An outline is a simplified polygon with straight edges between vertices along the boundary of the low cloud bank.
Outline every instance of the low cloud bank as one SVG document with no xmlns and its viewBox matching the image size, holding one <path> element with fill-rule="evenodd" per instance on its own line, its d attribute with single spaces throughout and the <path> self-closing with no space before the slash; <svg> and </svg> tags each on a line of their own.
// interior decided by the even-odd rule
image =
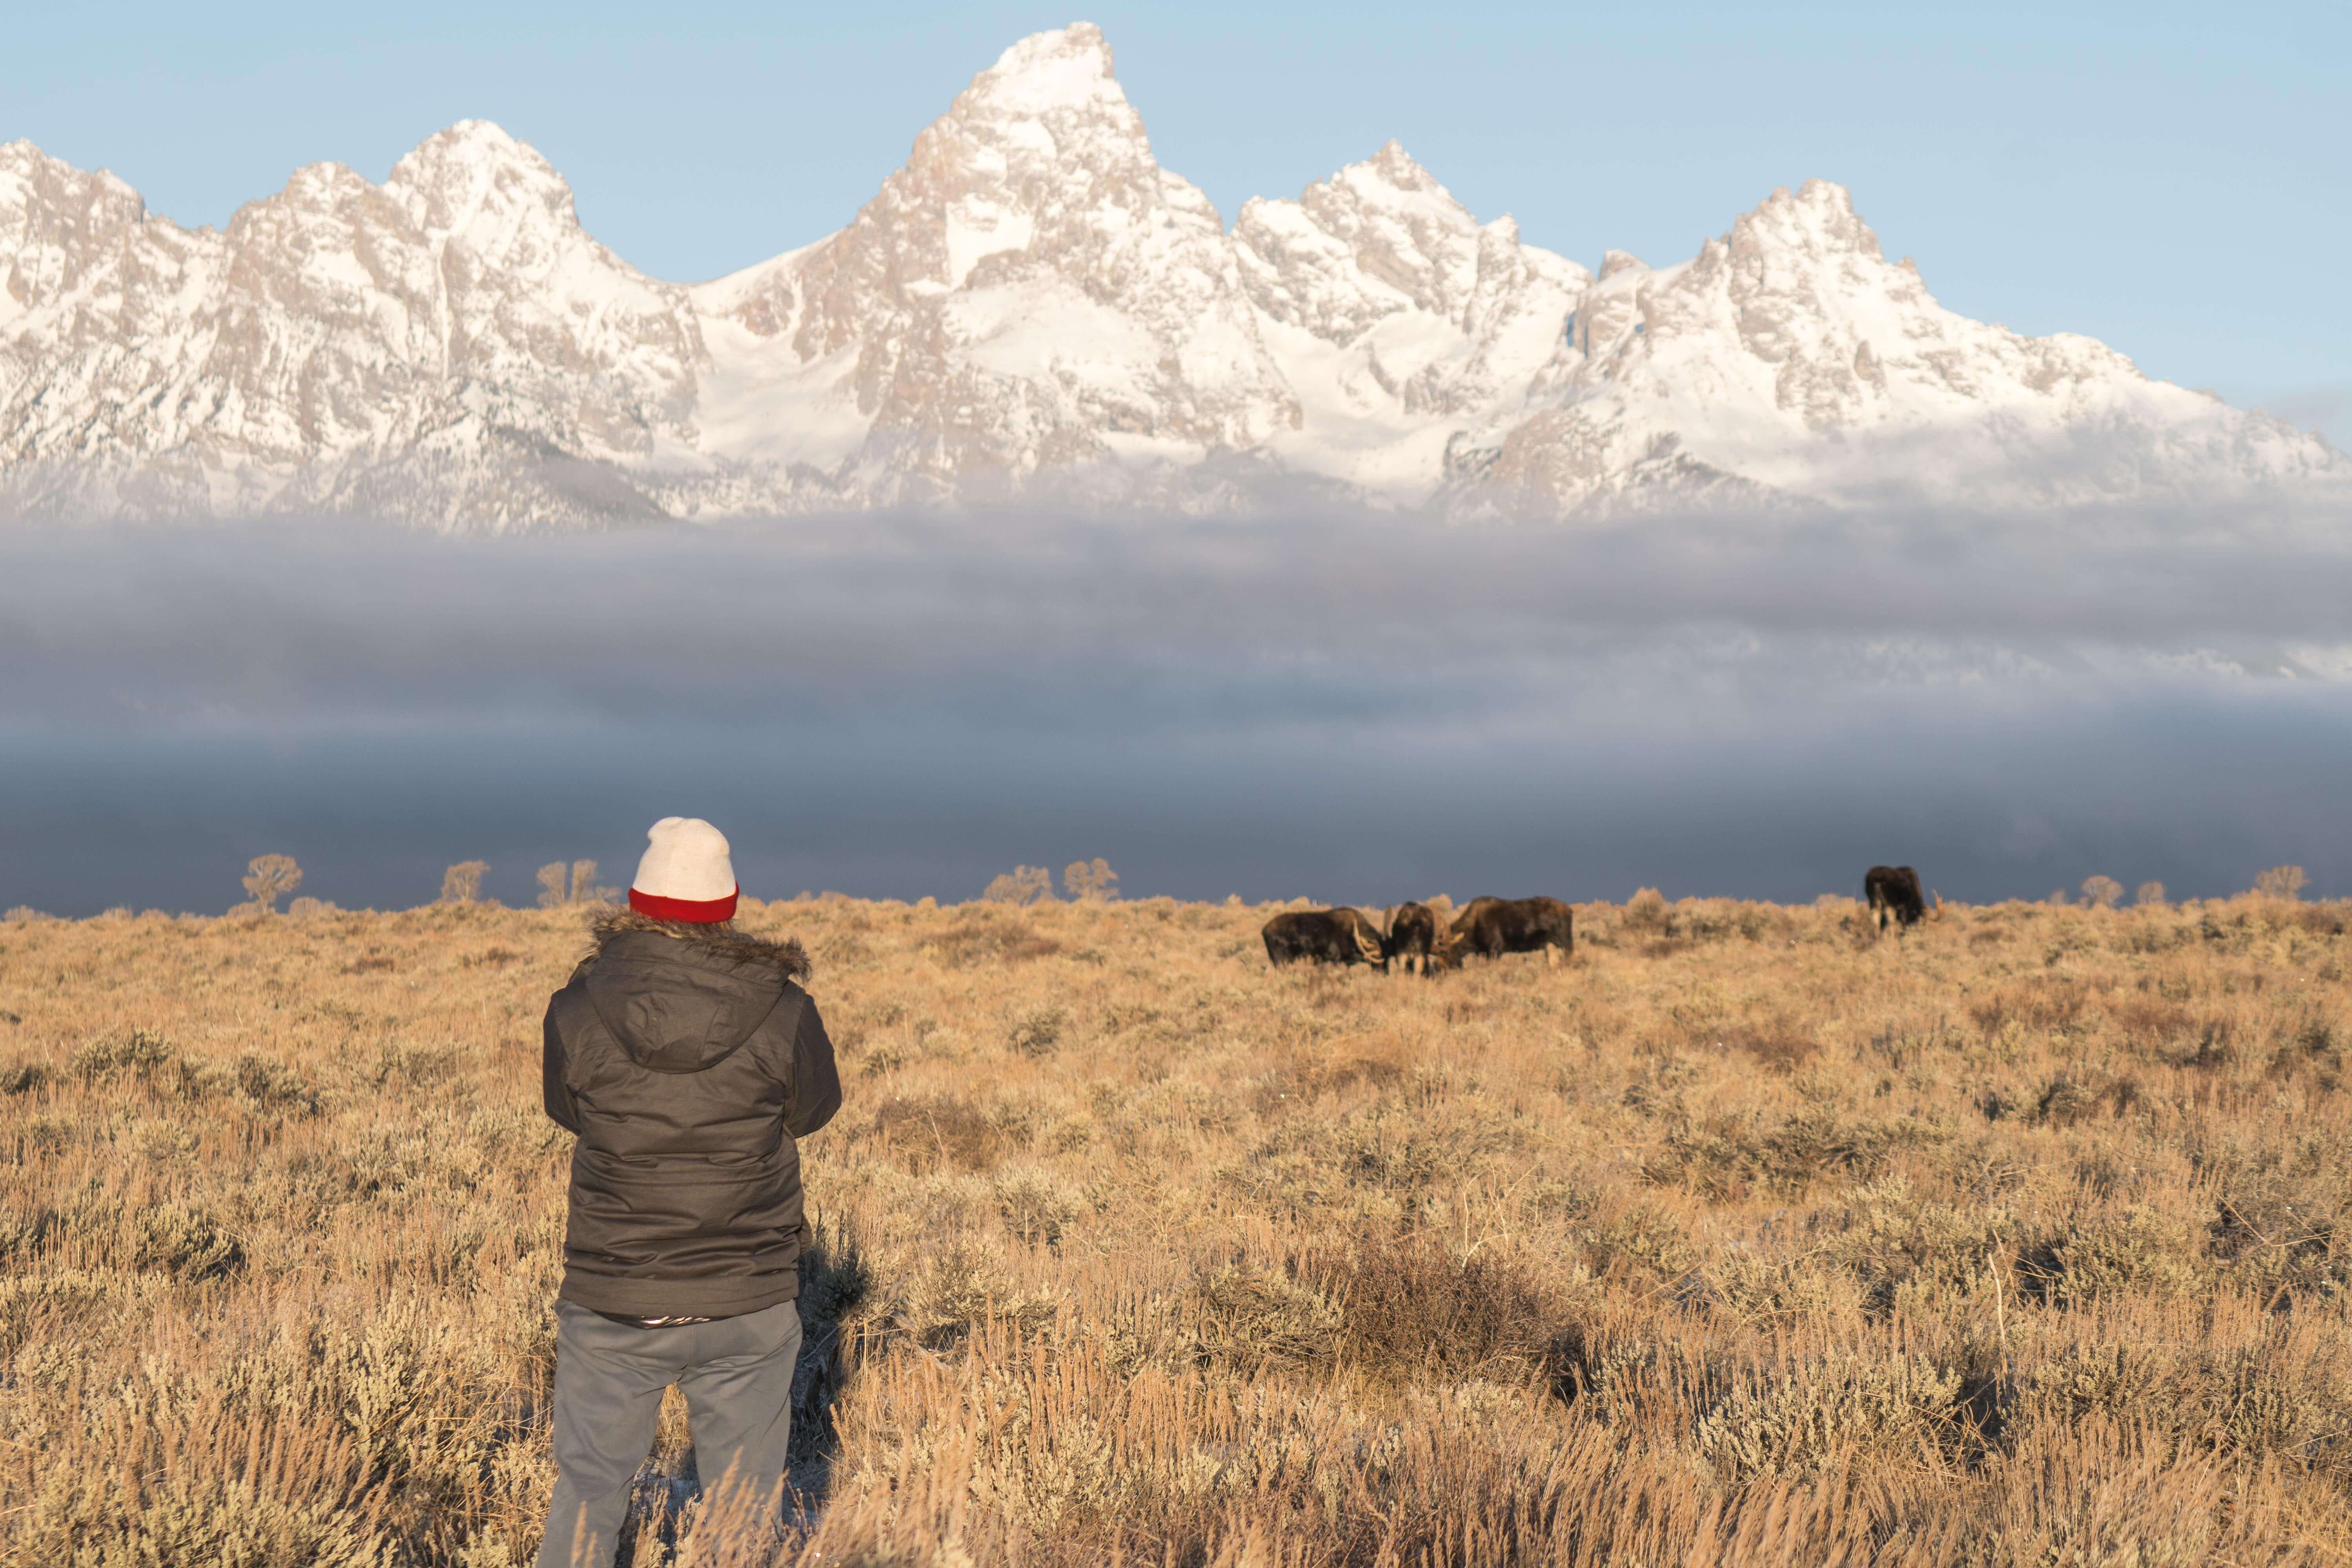
<svg viewBox="0 0 2352 1568">
<path fill-rule="evenodd" d="M 1949 895 L 2039 894 L 2095 871 L 2221 892 L 2287 858 L 2352 891 L 2331 824 L 2352 712 L 2352 525 L 2335 516 L 2139 511 L 2043 517 L 1647 518 L 1596 528 L 1451 528 L 1358 518 L 1249 523 L 869 517 L 530 540 L 451 541 L 376 530 L 99 530 L 0 534 L 0 719 L 13 752 L 0 844 L 25 885 L 0 899 L 57 907 L 196 899 L 222 862 L 303 836 L 348 902 L 415 902 L 447 860 L 487 857 L 521 896 L 531 856 L 631 855 L 640 818 L 705 804 L 758 829 L 746 852 L 771 890 L 967 895 L 1003 865 L 1108 854 L 1135 891 L 1381 899 L 1489 881 L 1620 898 L 1639 885 L 1793 898 L 1846 885 L 1873 858 L 1911 858 Z M 105 864 L 106 894 L 75 885 L 74 854 Z"/>
</svg>

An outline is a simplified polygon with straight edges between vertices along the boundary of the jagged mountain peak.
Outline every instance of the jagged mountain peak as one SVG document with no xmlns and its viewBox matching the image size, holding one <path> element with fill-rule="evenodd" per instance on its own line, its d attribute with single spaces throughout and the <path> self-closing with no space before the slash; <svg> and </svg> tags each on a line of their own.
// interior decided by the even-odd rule
<svg viewBox="0 0 2352 1568">
<path fill-rule="evenodd" d="M 704 288 L 696 296 L 764 346 L 759 396 L 766 405 L 823 410 L 827 431 L 857 431 L 856 439 L 782 442 L 754 427 L 723 446 L 729 457 L 819 465 L 829 477 L 886 467 L 906 482 L 946 485 L 975 470 L 1018 478 L 1049 468 L 1110 462 L 1119 451 L 1173 462 L 1213 447 L 1252 447 L 1295 415 L 1295 403 L 1264 349 L 1219 216 L 1198 188 L 1158 166 L 1141 119 L 1117 83 L 1101 30 L 1083 23 L 1024 39 L 980 74 L 917 139 L 908 159 L 844 230 L 788 258 Z"/>
<path fill-rule="evenodd" d="M 1034 35 L 1007 50 L 995 65 L 979 73 L 941 115 L 919 136 L 907 165 L 891 177 L 874 206 L 895 195 L 902 211 L 927 209 L 943 224 L 954 221 L 950 206 L 989 201 L 1046 221 L 1074 216 L 1094 220 L 1104 203 L 1142 211 L 1160 205 L 1164 183 L 1141 118 L 1113 75 L 1111 52 L 1098 27 L 1076 22 L 1065 29 Z"/>
<path fill-rule="evenodd" d="M 1469 329 L 1464 314 L 1486 280 L 1510 268 L 1508 258 L 1529 258 L 1570 289 L 1582 285 L 1581 268 L 1520 244 L 1516 223 L 1507 216 L 1484 226 L 1432 174 L 1392 140 L 1373 155 L 1308 186 L 1295 199 L 1253 198 L 1234 228 L 1246 282 L 1260 308 L 1275 318 L 1335 343 L 1350 343 L 1379 321 L 1408 309 Z"/>
<path fill-rule="evenodd" d="M 464 528 L 1043 496 L 1061 504 L 1238 508 L 1271 479 L 1286 493 L 1469 513 L 1502 509 L 1554 516 L 1703 499 L 1870 505 L 1893 497 L 2027 505 L 2315 480 L 2346 487 L 2352 465 L 2312 437 L 2140 375 L 2121 354 L 2083 337 L 2028 338 L 1944 310 L 1906 260 L 1890 265 L 1844 187 L 1820 179 L 1772 193 L 1689 258 L 1655 268 L 1612 249 L 1598 275 L 1524 240 L 1507 216 L 1482 222 L 1394 140 L 1288 198 L 1247 202 L 1228 231 L 1202 191 L 1160 165 L 1099 28 L 1084 22 L 1023 39 L 969 81 L 845 229 L 729 278 L 688 290 L 642 275 L 583 231 L 567 183 L 538 151 L 489 121 L 465 121 L 424 140 L 378 186 L 338 163 L 310 164 L 215 233 L 151 216 L 131 186 L 15 142 L 0 147 L 0 510 L 65 515 L 397 514 Z"/>
<path fill-rule="evenodd" d="M 562 183 L 562 177 L 537 149 L 509 132 L 503 126 L 487 119 L 466 119 L 427 136 L 395 163 L 385 184 L 405 185 L 439 184 L 459 171 L 513 171 Z"/>
<path fill-rule="evenodd" d="M 1376 174 L 1389 184 L 1402 190 L 1415 191 L 1442 188 L 1425 168 L 1412 156 L 1398 140 L 1388 140 L 1373 157 L 1362 163 L 1349 166 L 1344 173 L 1360 170 Z"/>
<path fill-rule="evenodd" d="M 1793 194 L 1784 185 L 1735 221 L 1724 242 L 1736 254 L 1769 250 L 1799 252 L 1815 258 L 1854 257 L 1879 263 L 1885 260 L 1876 235 L 1857 215 L 1849 191 L 1839 184 L 1818 178 L 1807 181 Z"/>
<path fill-rule="evenodd" d="M 843 232 L 808 249 L 805 262 L 791 269 L 767 268 L 731 291 L 739 319 L 781 327 L 797 318 L 797 344 L 805 359 L 835 352 L 856 334 L 856 321 L 879 307 L 902 311 L 914 299 L 963 288 L 982 263 L 992 257 L 1059 256 L 1095 251 L 1120 224 L 1155 226 L 1171 201 L 1194 226 L 1207 202 L 1179 181 L 1172 191 L 1153 159 L 1144 124 L 1111 73 L 1111 53 L 1097 26 L 1078 23 L 1022 40 L 975 78 L 941 116 L 919 133 L 908 160 Z M 787 270 L 817 286 L 802 290 Z"/>
<path fill-rule="evenodd" d="M 2200 497 L 2310 480 L 2344 486 L 2352 469 L 2317 440 L 2139 374 L 2124 355 L 2083 336 L 2027 337 L 1943 310 L 1908 265 L 1890 263 L 1843 186 L 1818 180 L 1773 193 L 1688 261 L 1654 271 L 1613 253 L 1571 319 L 1570 339 L 1538 379 L 1534 416 L 1464 442 L 1455 471 L 1538 510 L 1565 515 L 1709 494 L 1743 504 L 1942 502 L 2003 507 L 2064 505 L 2156 493 Z"/>
<path fill-rule="evenodd" d="M 1403 262 L 1406 267 L 1427 266 L 1434 258 L 1426 252 L 1446 246 L 1440 235 L 1460 239 L 1471 236 L 1480 226 L 1476 219 L 1433 174 L 1409 155 L 1400 142 L 1391 140 L 1371 158 L 1349 165 L 1305 189 L 1298 204 L 1328 228 L 1391 249 L 1402 247 L 1424 253 Z"/>
<path fill-rule="evenodd" d="M 31 140 L 21 138 L 0 143 L 0 174 L 23 179 L 40 174 L 69 174 L 79 179 L 108 183 L 128 191 L 132 189 L 108 170 L 84 171 L 66 161 L 51 155 Z"/>
<path fill-rule="evenodd" d="M 429 231 L 447 233 L 467 229 L 488 216 L 493 224 L 507 227 L 520 220 L 570 229 L 578 226 L 570 184 L 537 150 L 488 120 L 467 120 L 430 136 L 395 163 L 382 188 L 408 209 L 419 225 Z"/>
<path fill-rule="evenodd" d="M 105 208 L 111 222 L 140 221 L 147 216 L 144 199 L 136 189 L 108 170 L 87 171 L 52 155 L 29 140 L 21 139 L 0 144 L 0 215 L 16 214 L 16 223 L 27 222 L 36 208 L 55 208 L 63 203 Z M 0 230 L 0 243 L 7 237 Z"/>
<path fill-rule="evenodd" d="M 1063 28 L 1032 35 L 1006 49 L 994 65 L 976 76 L 964 96 L 971 108 L 1023 116 L 1044 116 L 1058 110 L 1112 108 L 1129 103 L 1116 79 L 1112 51 L 1099 26 L 1081 20 Z"/>
</svg>

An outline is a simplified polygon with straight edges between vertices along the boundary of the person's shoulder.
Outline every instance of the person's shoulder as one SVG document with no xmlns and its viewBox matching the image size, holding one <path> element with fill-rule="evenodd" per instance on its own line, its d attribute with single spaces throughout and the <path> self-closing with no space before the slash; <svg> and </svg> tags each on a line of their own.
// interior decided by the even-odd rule
<svg viewBox="0 0 2352 1568">
<path fill-rule="evenodd" d="M 780 980 L 780 993 L 777 1003 L 768 1016 L 771 1030 L 789 1037 L 804 1031 L 818 1016 L 814 998 L 809 991 L 790 977 Z"/>
</svg>

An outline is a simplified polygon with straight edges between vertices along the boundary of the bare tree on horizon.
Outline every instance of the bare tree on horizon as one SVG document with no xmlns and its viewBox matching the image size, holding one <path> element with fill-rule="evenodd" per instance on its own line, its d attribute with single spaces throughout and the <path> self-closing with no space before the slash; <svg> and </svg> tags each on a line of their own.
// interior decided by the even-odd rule
<svg viewBox="0 0 2352 1568">
<path fill-rule="evenodd" d="M 1074 861 L 1064 870 L 1064 896 L 1074 901 L 1108 901 L 1118 899 L 1118 876 L 1104 858 L 1097 857 L 1091 861 Z"/>
<path fill-rule="evenodd" d="M 247 873 L 242 881 L 244 889 L 264 914 L 275 914 L 276 900 L 299 887 L 302 879 L 301 869 L 292 857 L 282 854 L 266 854 L 249 860 Z"/>
<path fill-rule="evenodd" d="M 541 890 L 537 901 L 540 908 L 556 908 L 595 902 L 618 902 L 622 897 L 620 889 L 594 885 L 599 863 L 585 858 L 568 863 L 558 861 L 542 866 L 536 874 Z"/>
<path fill-rule="evenodd" d="M 1019 865 L 1012 873 L 1001 874 L 992 879 L 982 894 L 982 901 L 1019 905 L 1053 900 L 1052 875 L 1045 868 Z"/>
<path fill-rule="evenodd" d="M 2307 884 L 2308 879 L 2304 868 L 2294 865 L 2281 865 L 2260 873 L 2255 879 L 2254 889 L 2260 895 L 2289 901 L 2299 900 L 2301 889 Z"/>
</svg>

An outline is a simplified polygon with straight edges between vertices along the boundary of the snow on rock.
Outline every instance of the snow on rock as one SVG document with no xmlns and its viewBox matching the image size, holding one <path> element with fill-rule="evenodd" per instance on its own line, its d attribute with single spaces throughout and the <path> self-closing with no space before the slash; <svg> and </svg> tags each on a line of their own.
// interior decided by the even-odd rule
<svg viewBox="0 0 2352 1568">
<path fill-rule="evenodd" d="M 582 231 L 564 180 L 535 151 L 484 121 L 452 126 L 404 157 L 380 186 L 335 163 L 308 167 L 215 233 L 155 218 L 122 181 L 70 168 L 24 142 L 0 146 L 0 512 L 53 516 L 393 515 L 467 530 L 1016 498 L 1080 507 L 1224 511 L 1340 503 L 1562 518 L 1707 502 L 1770 507 L 1927 500 L 2007 507 L 2352 486 L 2352 465 L 2315 436 L 2142 375 L 2125 357 L 2084 337 L 2029 338 L 1942 310 L 1908 262 L 1889 263 L 1842 187 L 1819 181 L 1772 195 L 1689 260 L 1660 268 L 1612 249 L 1594 272 L 1522 241 L 1508 216 L 1481 223 L 1394 142 L 1290 199 L 1250 201 L 1229 232 L 1200 190 L 1159 166 L 1098 29 L 1083 24 L 1023 40 L 974 79 L 845 229 L 732 277 L 687 289 L 645 277 Z"/>
<path fill-rule="evenodd" d="M 470 121 L 428 140 L 377 186 L 336 163 L 299 169 L 279 194 L 240 209 L 224 231 L 187 230 L 145 212 L 136 195 L 107 174 L 83 175 L 19 142 L 0 150 L 0 496 L 25 512 L 68 515 L 214 515 L 276 511 L 383 511 L 454 525 L 497 526 L 655 513 L 616 465 L 693 443 L 700 328 L 682 289 L 642 277 L 580 231 L 568 188 L 542 158 L 494 126 Z"/>
<path fill-rule="evenodd" d="M 2206 493 L 2283 481 L 2343 480 L 2348 465 L 2321 440 L 2203 395 L 2144 378 L 2125 356 L 2079 335 L 2032 339 L 1943 310 L 1908 262 L 1889 263 L 1842 186 L 1814 180 L 1794 194 L 1780 189 L 1686 263 L 1656 270 L 1613 250 L 1578 306 L 1554 359 L 1534 379 L 1529 413 L 1469 433 L 1451 456 L 1456 510 L 1512 506 L 1554 515 L 1655 502 L 1658 488 L 1748 502 L 1769 496 L 1843 504 L 1921 499 L 1992 506 L 2070 504 L 2153 493 Z"/>
<path fill-rule="evenodd" d="M 1582 267 L 1523 243 L 1508 217 L 1483 226 L 1392 141 L 1376 156 L 1311 187 L 1297 201 L 1252 200 L 1243 210 L 1233 235 L 1252 302 L 1273 324 L 1267 335 L 1306 411 L 1297 433 L 1277 436 L 1271 446 L 1295 467 L 1349 481 L 1393 500 L 1417 500 L 1439 484 L 1449 427 L 1466 418 L 1495 421 L 1519 408 L 1533 375 L 1549 362 L 1564 320 L 1591 279 Z"/>
<path fill-rule="evenodd" d="M 1194 462 L 1214 448 L 1252 448 L 1298 419 L 1297 405 L 1264 342 L 1219 217 L 1199 190 L 1157 166 L 1141 121 L 1113 77 L 1110 52 L 1097 27 L 1083 24 L 1024 40 L 976 78 L 847 228 L 788 259 L 703 288 L 698 303 L 758 338 L 788 338 L 794 355 L 866 425 L 865 438 L 828 478 L 835 486 L 896 500 L 992 481 L 1017 486 L 1045 470 L 1134 459 Z M 739 422 L 721 456 L 755 462 L 794 445 L 794 434 Z"/>
</svg>

